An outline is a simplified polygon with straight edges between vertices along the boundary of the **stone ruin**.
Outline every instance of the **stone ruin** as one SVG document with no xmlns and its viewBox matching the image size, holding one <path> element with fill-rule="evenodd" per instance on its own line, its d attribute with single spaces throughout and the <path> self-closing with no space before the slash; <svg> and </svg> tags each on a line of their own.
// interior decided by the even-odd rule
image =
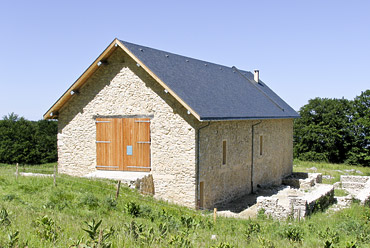
<svg viewBox="0 0 370 248">
<path fill-rule="evenodd" d="M 297 172 L 282 180 L 283 185 L 279 191 L 275 194 L 267 197 L 261 196 L 257 198 L 257 211 L 263 210 L 265 214 L 275 219 L 285 219 L 290 217 L 297 219 L 304 218 L 317 210 L 321 210 L 326 208 L 333 204 L 333 211 L 338 210 L 350 206 L 352 202 L 356 201 L 363 205 L 370 205 L 370 176 L 360 176 L 342 175 L 339 182 L 335 183 L 334 185 L 322 184 L 322 173 L 303 173 Z M 334 197 L 334 189 L 343 189 L 348 195 L 346 196 Z"/>
<path fill-rule="evenodd" d="M 338 205 L 343 206 L 349 206 L 352 202 L 357 201 L 362 205 L 370 205 L 370 177 L 368 176 L 341 175 L 340 182 L 335 183 L 334 186 L 335 189 L 341 189 L 345 190 L 348 194 L 347 196 L 336 197 Z"/>
<path fill-rule="evenodd" d="M 282 189 L 275 194 L 267 197 L 261 196 L 257 198 L 257 211 L 263 210 L 265 214 L 275 219 L 279 219 L 294 218 L 298 219 L 303 218 L 309 215 L 313 212 L 317 210 L 326 208 L 334 202 L 334 186 L 332 185 L 322 184 L 322 173 L 294 173 L 283 180 L 283 184 Z"/>
</svg>

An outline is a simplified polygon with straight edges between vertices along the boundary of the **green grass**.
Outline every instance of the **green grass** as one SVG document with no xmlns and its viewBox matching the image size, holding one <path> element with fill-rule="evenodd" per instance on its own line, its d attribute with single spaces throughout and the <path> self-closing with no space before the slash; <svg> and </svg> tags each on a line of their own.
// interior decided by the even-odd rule
<svg viewBox="0 0 370 248">
<path fill-rule="evenodd" d="M 345 190 L 341 189 L 334 189 L 334 195 L 340 197 L 349 195 L 347 194 L 349 193 Z"/>
<path fill-rule="evenodd" d="M 153 199 L 149 196 L 143 196 L 134 190 L 126 187 L 122 187 L 117 201 L 115 200 L 116 182 L 107 180 L 92 180 L 61 175 L 57 177 L 57 186 L 53 187 L 53 178 L 19 177 L 15 178 L 15 167 L 8 165 L 0 165 L 0 247 L 12 247 L 8 235 L 13 236 L 14 246 L 23 247 L 65 247 L 81 244 L 88 244 L 92 247 L 102 247 L 110 243 L 112 247 L 322 247 L 326 244 L 332 243 L 334 247 L 347 247 L 351 243 L 356 242 L 357 247 L 369 247 L 370 239 L 370 208 L 355 204 L 350 208 L 334 213 L 319 212 L 301 222 L 293 221 L 277 221 L 261 216 L 254 220 L 243 220 L 219 217 L 215 224 L 211 213 L 206 211 L 197 211 Z M 50 165 L 34 167 L 30 166 L 24 167 L 24 171 L 39 169 L 49 171 L 54 167 Z M 212 235 L 216 235 L 216 240 L 211 239 Z M 101 225 L 97 225 L 101 219 Z M 18 242 L 16 240 L 18 230 Z"/>
<path fill-rule="evenodd" d="M 294 160 L 293 165 L 294 163 L 293 170 L 295 172 L 313 172 L 322 173 L 323 176 L 330 176 L 334 178 L 328 179 L 323 178 L 323 183 L 332 184 L 340 181 L 340 175 L 345 175 L 370 176 L 370 167 L 354 166 L 343 164 L 335 164 L 320 162 L 310 162 L 306 161 Z M 357 173 L 356 171 L 362 172 L 364 174 Z M 316 168 L 318 170 L 313 170 L 312 168 Z"/>
</svg>

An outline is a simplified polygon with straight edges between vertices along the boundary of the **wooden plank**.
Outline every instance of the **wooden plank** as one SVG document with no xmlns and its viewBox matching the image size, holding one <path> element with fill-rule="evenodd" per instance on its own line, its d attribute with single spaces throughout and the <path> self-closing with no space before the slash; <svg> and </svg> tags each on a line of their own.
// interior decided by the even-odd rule
<svg viewBox="0 0 370 248">
<path fill-rule="evenodd" d="M 138 143 L 143 141 L 146 142 L 150 142 L 150 118 L 127 118 L 123 119 L 124 125 L 124 139 L 123 145 L 125 149 L 124 154 L 124 170 L 133 171 L 150 171 L 150 143 Z M 132 146 L 132 155 L 127 155 L 127 146 Z"/>
<path fill-rule="evenodd" d="M 135 124 L 137 133 L 136 138 L 137 136 L 136 143 L 136 144 L 138 152 L 138 156 L 136 160 L 136 163 L 140 166 L 144 167 L 144 171 L 146 166 L 147 170 L 151 169 L 150 168 L 150 120 L 148 119 L 142 119 L 140 120 L 136 120 Z"/>
<path fill-rule="evenodd" d="M 118 118 L 113 118 L 111 119 L 113 123 L 111 132 L 113 137 L 112 138 L 113 142 L 112 153 L 112 159 L 111 163 L 119 167 L 115 170 L 123 170 L 123 160 L 122 135 L 123 135 L 122 130 L 122 119 Z"/>
<path fill-rule="evenodd" d="M 96 137 L 97 141 L 109 141 L 110 143 L 103 142 L 103 143 L 100 142 L 96 143 L 97 168 L 97 169 L 102 170 L 120 170 L 119 165 L 120 165 L 118 157 L 119 157 L 119 153 L 117 151 L 117 137 L 116 133 L 117 127 L 117 120 L 113 119 L 105 118 L 98 118 L 96 124 Z"/>
<path fill-rule="evenodd" d="M 124 170 L 128 170 L 127 166 L 130 166 L 131 164 L 132 156 L 134 155 L 127 155 L 127 148 L 128 146 L 132 146 L 131 137 L 131 124 L 130 120 L 132 120 L 132 118 L 126 118 L 122 120 L 123 122 L 123 149 L 124 147 L 123 153 L 123 157 L 124 163 L 123 168 Z M 132 148 L 133 152 L 135 151 Z"/>
<path fill-rule="evenodd" d="M 117 162 L 119 166 L 119 170 L 124 170 L 124 150 L 123 141 L 124 137 L 123 120 L 122 118 L 116 118 L 116 132 L 115 136 L 116 138 L 116 142 Z"/>
<path fill-rule="evenodd" d="M 106 156 L 105 156 L 107 148 L 107 146 L 111 143 L 96 143 L 96 164 L 99 165 L 104 166 L 108 166 L 105 160 Z M 107 140 L 110 138 L 108 137 L 107 137 L 105 129 L 106 129 L 107 124 L 105 123 L 96 123 L 96 140 L 98 141 L 103 140 Z"/>
<path fill-rule="evenodd" d="M 96 123 L 96 137 L 97 141 L 110 141 L 110 143 L 104 142 L 100 143 L 96 143 L 97 151 L 97 169 L 102 170 L 113 170 L 136 171 L 150 171 L 150 118 L 97 118 Z M 127 146 L 132 146 L 132 155 L 127 155 Z"/>
<path fill-rule="evenodd" d="M 140 138 L 139 136 L 140 141 L 146 141 L 150 143 L 144 144 L 146 143 L 141 144 L 141 145 L 143 152 L 143 158 L 142 156 L 143 162 L 143 166 L 148 166 L 146 167 L 150 168 L 150 149 L 151 145 L 150 128 L 150 122 L 148 123 L 141 123 L 140 126 Z"/>
</svg>

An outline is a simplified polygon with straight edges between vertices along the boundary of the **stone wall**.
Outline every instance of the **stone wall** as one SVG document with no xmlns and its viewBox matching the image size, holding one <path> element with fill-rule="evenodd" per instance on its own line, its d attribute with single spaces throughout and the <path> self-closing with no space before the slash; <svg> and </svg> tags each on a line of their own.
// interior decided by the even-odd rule
<svg viewBox="0 0 370 248">
<path fill-rule="evenodd" d="M 254 179 L 253 177 L 254 184 L 253 188 L 256 189 L 258 185 L 264 186 L 271 185 L 280 185 L 284 177 L 289 175 L 292 173 L 293 165 L 293 119 L 284 119 L 280 120 L 264 120 L 262 123 L 255 127 L 255 143 L 254 174 Z M 259 152 L 259 137 L 262 136 L 263 141 L 262 156 Z"/>
<path fill-rule="evenodd" d="M 200 181 L 204 183 L 204 199 L 203 206 L 206 208 L 211 208 L 217 203 L 226 201 L 239 196 L 252 192 L 251 181 L 252 147 L 252 125 L 254 125 L 254 151 L 253 190 L 257 190 L 257 185 L 263 186 L 270 185 L 280 185 L 283 177 L 292 173 L 293 123 L 292 119 L 285 119 L 283 120 L 264 120 L 258 125 L 259 121 L 246 120 L 242 121 L 230 121 L 212 122 L 206 127 L 200 130 L 200 148 L 199 165 Z M 226 164 L 223 164 L 223 141 L 226 141 Z M 262 136 L 262 155 L 260 155 L 260 136 Z"/>
<path fill-rule="evenodd" d="M 321 184 L 317 184 L 308 191 L 300 189 L 292 189 L 288 186 L 281 190 L 276 194 L 268 197 L 261 196 L 257 198 L 257 211 L 263 210 L 266 215 L 271 217 L 275 219 L 281 219 L 292 218 L 299 219 L 308 216 L 314 212 L 325 209 L 334 202 L 334 187 L 331 185 Z"/>
<path fill-rule="evenodd" d="M 335 184 L 336 188 L 338 188 L 346 190 L 351 196 L 353 198 L 360 201 L 361 204 L 369 206 L 370 204 L 370 177 L 368 176 L 357 176 L 345 175 L 341 175 L 340 179 L 340 183 Z"/>
<path fill-rule="evenodd" d="M 151 139 L 151 172 L 153 176 L 156 196 L 176 203 L 195 208 L 196 176 L 195 172 L 196 156 L 196 131 L 197 120 L 184 109 L 170 94 L 166 94 L 161 86 L 145 73 L 141 67 L 137 67 L 135 62 L 121 50 L 118 48 L 108 59 L 108 64 L 102 66 L 90 77 L 86 83 L 59 112 L 58 148 L 59 164 L 59 171 L 70 175 L 81 176 L 96 170 L 96 135 L 95 116 L 136 115 L 149 115 L 153 116 L 150 123 Z"/>
<path fill-rule="evenodd" d="M 196 169 L 199 161 L 200 181 L 204 182 L 204 207 L 211 207 L 216 203 L 230 199 L 251 192 L 252 125 L 257 124 L 254 128 L 254 163 L 253 190 L 257 189 L 257 185 L 281 184 L 281 178 L 291 173 L 292 169 L 292 133 L 293 123 L 292 119 L 277 120 L 249 121 L 231 121 L 211 122 L 210 125 L 200 130 L 200 143 L 199 160 L 197 160 L 198 144 L 197 132 L 200 127 L 206 126 L 207 122 L 201 123 L 193 116 L 187 114 L 187 110 L 170 95 L 165 93 L 163 88 L 153 79 L 127 55 L 119 47 L 108 59 L 108 63 L 103 65 L 96 71 L 63 108 L 59 110 L 58 151 L 60 172 L 72 175 L 81 176 L 96 170 L 96 133 L 95 118 L 101 116 L 152 116 L 150 127 L 151 133 L 151 174 L 153 175 L 155 196 L 172 202 L 191 207 L 195 207 L 197 198 L 196 192 L 197 186 Z M 227 143 L 227 163 L 222 165 L 222 143 L 225 139 Z M 263 151 L 261 156 L 259 149 L 260 135 L 263 141 Z"/>
</svg>

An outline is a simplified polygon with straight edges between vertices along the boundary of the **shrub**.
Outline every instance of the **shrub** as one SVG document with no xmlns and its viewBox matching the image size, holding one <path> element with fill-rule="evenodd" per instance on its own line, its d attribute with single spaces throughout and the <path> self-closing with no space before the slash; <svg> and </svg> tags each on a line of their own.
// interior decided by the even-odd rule
<svg viewBox="0 0 370 248">
<path fill-rule="evenodd" d="M 259 208 L 257 215 L 257 219 L 266 219 L 265 209 L 261 208 L 260 210 Z"/>
<path fill-rule="evenodd" d="M 90 209 L 94 209 L 99 206 L 99 199 L 92 194 L 90 193 L 88 194 L 83 196 L 80 201 L 80 205 L 86 206 Z"/>
<path fill-rule="evenodd" d="M 141 213 L 141 210 L 140 205 L 132 201 L 130 201 L 126 203 L 124 207 L 124 212 L 134 217 L 138 217 Z"/>
<path fill-rule="evenodd" d="M 266 248 L 275 248 L 275 246 L 273 242 L 268 239 L 264 237 L 259 235 L 258 238 L 258 242 L 260 243 L 261 247 Z"/>
<path fill-rule="evenodd" d="M 13 232 L 9 232 L 8 235 L 8 247 L 10 248 L 14 247 L 18 247 L 19 234 L 19 231 L 17 230 Z"/>
<path fill-rule="evenodd" d="M 158 218 L 163 221 L 165 221 L 170 229 L 178 229 L 181 224 L 182 223 L 179 223 L 178 219 L 175 218 L 171 215 L 165 210 L 164 209 L 160 212 L 158 212 Z"/>
<path fill-rule="evenodd" d="M 282 229 L 282 231 L 281 236 L 288 239 L 293 242 L 302 242 L 303 240 L 303 230 L 298 226 L 293 225 L 289 225 Z"/>
<path fill-rule="evenodd" d="M 158 228 L 159 230 L 160 238 L 165 238 L 167 235 L 169 231 L 168 225 L 165 223 L 160 223 Z"/>
<path fill-rule="evenodd" d="M 8 194 L 2 197 L 4 198 L 1 198 L 5 201 L 11 201 L 17 198 L 16 195 L 12 194 Z"/>
<path fill-rule="evenodd" d="M 147 205 L 141 205 L 140 208 L 140 216 L 145 217 L 143 218 L 148 218 L 153 222 L 155 218 L 155 215 L 154 215 L 151 207 Z"/>
<path fill-rule="evenodd" d="M 117 201 L 112 197 L 107 197 L 106 199 L 105 197 L 104 204 L 107 208 L 109 210 L 116 209 L 117 203 Z"/>
<path fill-rule="evenodd" d="M 197 221 L 194 217 L 188 216 L 181 216 L 181 221 L 182 225 L 188 229 L 196 229 L 199 225 L 199 221 Z"/>
<path fill-rule="evenodd" d="M 144 230 L 144 226 L 141 224 L 137 224 L 134 220 L 129 223 L 130 224 L 125 224 L 124 226 L 127 234 L 134 238 L 136 240 L 138 239 L 141 234 L 142 234 Z"/>
<path fill-rule="evenodd" d="M 250 220 L 249 220 L 246 225 L 246 229 L 245 234 L 248 240 L 250 240 L 250 239 L 252 235 L 252 234 L 260 232 L 261 228 L 260 224 L 256 223 L 258 222 L 254 222 Z"/>
<path fill-rule="evenodd" d="M 358 242 L 354 241 L 348 241 L 345 246 L 345 248 L 357 248 L 356 243 Z"/>
<path fill-rule="evenodd" d="M 337 244 L 339 241 L 339 236 L 338 232 L 333 230 L 328 227 L 327 227 L 325 231 L 319 231 L 318 234 L 319 237 L 325 240 L 324 246 L 327 247 L 331 247 L 333 243 L 334 244 Z"/>
<path fill-rule="evenodd" d="M 191 242 L 186 238 L 181 235 L 174 235 L 176 236 L 172 236 L 169 242 L 169 244 L 175 247 L 188 248 L 192 247 Z"/>
<path fill-rule="evenodd" d="M 58 233 L 60 230 L 60 228 L 55 224 L 54 220 L 45 215 L 45 216 L 39 218 L 34 221 L 34 226 L 36 227 L 36 231 L 39 237 L 46 240 L 51 242 L 55 242 L 58 238 Z"/>
<path fill-rule="evenodd" d="M 4 163 L 13 164 L 17 163 L 24 164 L 37 164 L 48 163 L 57 161 L 57 122 L 53 121 L 39 120 L 41 121 L 29 121 L 24 118 L 12 113 L 0 120 L 0 163 Z"/>
<path fill-rule="evenodd" d="M 228 243 L 220 242 L 219 244 L 215 246 L 211 246 L 211 248 L 231 248 L 235 246 L 233 246 Z"/>
<path fill-rule="evenodd" d="M 6 209 L 4 208 L 3 207 L 0 211 L 0 226 L 7 226 L 11 224 L 11 222 L 9 218 L 9 215 Z"/>
<path fill-rule="evenodd" d="M 86 229 L 82 228 L 88 235 L 90 239 L 90 240 L 86 242 L 86 246 L 85 244 L 80 244 L 84 241 L 82 240 L 77 241 L 74 245 L 76 247 L 93 247 L 110 248 L 112 244 L 107 240 L 114 234 L 114 230 L 112 226 L 108 229 L 98 229 L 102 222 L 102 220 L 96 222 L 94 218 L 91 222 L 86 222 L 85 220 L 85 225 L 86 223 L 87 227 Z"/>
</svg>

